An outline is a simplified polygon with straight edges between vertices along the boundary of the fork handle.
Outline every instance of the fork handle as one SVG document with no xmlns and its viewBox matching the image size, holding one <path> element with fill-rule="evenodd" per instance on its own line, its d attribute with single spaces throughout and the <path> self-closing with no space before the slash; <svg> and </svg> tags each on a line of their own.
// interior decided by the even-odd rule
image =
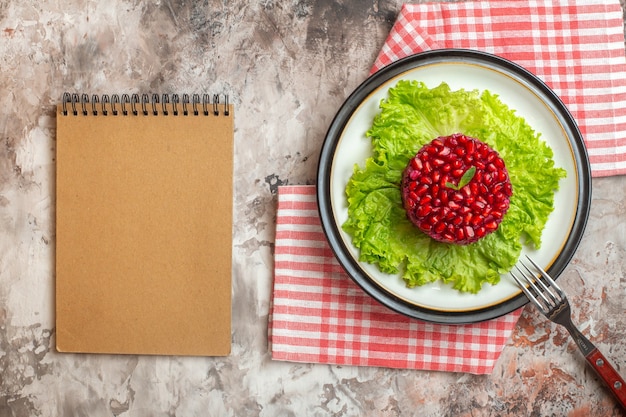
<svg viewBox="0 0 626 417">
<path fill-rule="evenodd" d="M 619 402 L 624 409 L 626 409 L 626 384 L 623 378 L 618 373 L 601 352 L 595 347 L 586 357 L 586 359 L 592 367 L 602 379 Z"/>
</svg>

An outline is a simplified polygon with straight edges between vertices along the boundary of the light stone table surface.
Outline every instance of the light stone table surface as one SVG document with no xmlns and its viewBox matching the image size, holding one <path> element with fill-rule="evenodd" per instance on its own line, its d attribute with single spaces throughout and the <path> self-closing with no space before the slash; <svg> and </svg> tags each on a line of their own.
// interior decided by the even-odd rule
<svg viewBox="0 0 626 417">
<path fill-rule="evenodd" d="M 352 0 L 170 1 L 62 1 L 3 0 L 0 9 L 0 417 L 49 416 L 118 416 L 122 417 L 213 416 L 624 416 L 587 366 L 565 330 L 547 321 L 528 306 L 491 375 L 479 376 L 465 374 L 277 362 L 270 359 L 267 344 L 267 325 L 272 279 L 277 187 L 282 184 L 314 184 L 319 151 L 327 128 L 341 103 L 365 78 L 400 9 L 401 1 Z M 225 358 L 201 358 L 59 354 L 54 350 L 55 156 L 55 107 L 65 91 L 96 93 L 151 92 L 225 92 L 236 106 L 233 256 L 233 309 L 232 354 Z M 626 376 L 626 176 L 594 179 L 591 216 L 579 250 L 561 280 L 574 305 L 575 321 Z"/>
</svg>

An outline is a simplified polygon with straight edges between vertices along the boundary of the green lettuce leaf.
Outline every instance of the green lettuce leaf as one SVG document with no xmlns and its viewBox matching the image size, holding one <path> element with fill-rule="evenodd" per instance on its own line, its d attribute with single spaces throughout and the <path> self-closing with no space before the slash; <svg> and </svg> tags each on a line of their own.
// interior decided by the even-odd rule
<svg viewBox="0 0 626 417">
<path fill-rule="evenodd" d="M 477 293 L 485 283 L 497 284 L 502 273 L 507 273 L 518 260 L 523 244 L 534 245 L 537 249 L 541 244 L 541 235 L 548 217 L 553 210 L 554 194 L 566 172 L 554 164 L 552 150 L 526 122 L 489 91 L 452 90 L 444 83 L 431 89 L 421 82 L 402 80 L 389 90 L 388 98 L 380 103 L 380 110 L 367 134 L 373 146 L 373 156 L 365 161 L 364 167 L 355 166 L 353 174 L 347 185 L 348 219 L 342 226 L 360 252 L 360 261 L 377 264 L 382 272 L 392 274 L 400 273 L 408 287 L 415 287 L 440 280 L 463 292 Z M 410 223 L 402 206 L 400 186 L 402 173 L 408 162 L 422 146 L 437 137 L 450 135 L 460 133 L 480 139 L 497 151 L 506 163 L 513 189 L 510 207 L 498 229 L 479 241 L 465 246 L 442 243 L 433 240 Z"/>
</svg>

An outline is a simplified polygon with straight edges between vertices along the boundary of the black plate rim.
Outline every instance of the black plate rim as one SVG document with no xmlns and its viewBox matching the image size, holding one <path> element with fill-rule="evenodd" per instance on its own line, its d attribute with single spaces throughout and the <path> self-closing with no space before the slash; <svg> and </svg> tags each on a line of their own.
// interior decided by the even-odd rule
<svg viewBox="0 0 626 417">
<path fill-rule="evenodd" d="M 464 324 L 475 323 L 497 318 L 516 310 L 527 304 L 528 300 L 522 293 L 502 303 L 471 311 L 447 311 L 433 310 L 408 303 L 373 282 L 361 269 L 358 262 L 354 260 L 340 236 L 339 226 L 335 223 L 331 203 L 330 188 L 330 175 L 335 151 L 344 128 L 363 100 L 383 83 L 406 72 L 422 65 L 454 60 L 484 63 L 512 72 L 530 88 L 546 98 L 546 104 L 552 109 L 564 128 L 573 150 L 579 186 L 576 212 L 570 235 L 555 260 L 547 271 L 556 279 L 565 269 L 571 260 L 582 239 L 589 215 L 591 203 L 591 170 L 588 156 L 582 135 L 575 120 L 558 95 L 539 78 L 523 67 L 509 60 L 487 52 L 463 49 L 439 49 L 411 55 L 394 62 L 375 73 L 358 86 L 339 109 L 329 127 L 321 149 L 317 174 L 317 199 L 321 225 L 333 253 L 350 278 L 366 293 L 385 307 L 411 318 L 442 324 Z"/>
</svg>

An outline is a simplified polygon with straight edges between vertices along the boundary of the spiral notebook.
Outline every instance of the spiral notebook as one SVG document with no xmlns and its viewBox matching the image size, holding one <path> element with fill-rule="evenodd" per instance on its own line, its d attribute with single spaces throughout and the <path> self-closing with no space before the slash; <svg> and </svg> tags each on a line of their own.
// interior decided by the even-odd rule
<svg viewBox="0 0 626 417">
<path fill-rule="evenodd" d="M 56 345 L 59 352 L 210 356 L 229 355 L 231 343 L 231 281 L 233 133 L 233 107 L 224 96 L 192 95 L 111 95 L 96 96 L 65 94 L 57 109 L 56 234 Z"/>
</svg>

